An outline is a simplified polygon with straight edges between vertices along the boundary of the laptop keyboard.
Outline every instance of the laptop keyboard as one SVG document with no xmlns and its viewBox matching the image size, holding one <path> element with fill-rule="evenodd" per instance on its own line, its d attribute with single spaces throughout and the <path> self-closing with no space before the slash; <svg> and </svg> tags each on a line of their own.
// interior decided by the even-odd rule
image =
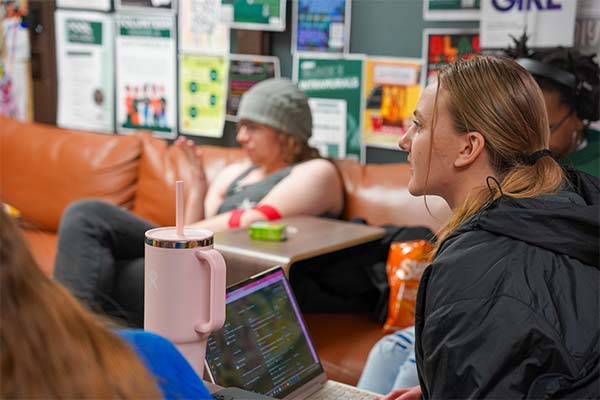
<svg viewBox="0 0 600 400">
<path fill-rule="evenodd" d="M 379 396 L 376 394 L 361 390 L 355 387 L 336 382 L 328 381 L 323 388 L 309 397 L 310 400 L 334 400 L 338 399 L 351 400 L 373 399 Z"/>
</svg>

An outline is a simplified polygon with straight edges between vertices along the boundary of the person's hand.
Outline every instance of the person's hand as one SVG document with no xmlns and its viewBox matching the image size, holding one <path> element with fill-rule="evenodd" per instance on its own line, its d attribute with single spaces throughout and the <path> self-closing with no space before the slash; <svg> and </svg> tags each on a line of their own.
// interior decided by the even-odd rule
<svg viewBox="0 0 600 400">
<path fill-rule="evenodd" d="M 422 397 L 422 393 L 420 385 L 418 385 L 413 387 L 400 389 L 395 390 L 380 398 L 378 400 L 420 400 Z"/>
<path fill-rule="evenodd" d="M 188 160 L 190 167 L 191 178 L 200 182 L 202 187 L 206 188 L 207 184 L 207 180 L 204 168 L 203 157 L 202 151 L 196 147 L 193 141 L 180 135 L 174 143 L 174 145 L 182 150 Z"/>
</svg>

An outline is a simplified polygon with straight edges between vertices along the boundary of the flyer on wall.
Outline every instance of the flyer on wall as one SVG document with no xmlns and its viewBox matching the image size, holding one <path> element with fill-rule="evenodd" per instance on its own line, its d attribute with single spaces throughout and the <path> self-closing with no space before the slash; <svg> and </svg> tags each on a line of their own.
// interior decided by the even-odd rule
<svg viewBox="0 0 600 400">
<path fill-rule="evenodd" d="M 559 46 L 572 47 L 574 42 L 575 19 L 576 15 L 576 1 L 548 2 L 530 1 L 521 3 L 516 1 L 510 2 L 484 1 L 481 8 L 480 39 L 481 47 L 485 49 L 503 49 L 514 44 L 512 37 L 520 37 L 524 32 L 529 36 L 527 44 L 529 48 L 554 47 Z"/>
<path fill-rule="evenodd" d="M 450 21 L 467 20 L 479 20 L 481 15 L 480 10 L 480 0 L 425 0 L 423 3 L 423 19 L 426 20 Z"/>
<path fill-rule="evenodd" d="M 84 10 L 111 11 L 112 7 L 112 0 L 56 0 L 56 8 L 68 8 Z"/>
<path fill-rule="evenodd" d="M 116 14 L 116 38 L 115 42 L 117 131 L 123 133 L 138 129 L 152 130 L 157 137 L 173 138 L 177 135 L 176 122 L 176 64 L 175 21 L 172 15 Z"/>
<path fill-rule="evenodd" d="M 55 12 L 56 47 L 58 87 L 57 126 L 109 133 L 114 133 L 114 95 L 113 80 L 114 74 L 113 51 L 114 36 L 112 15 L 98 12 L 59 10 Z"/>
<path fill-rule="evenodd" d="M 117 10 L 132 11 L 140 11 L 144 12 L 153 11 L 163 11 L 161 12 L 169 11 L 173 12 L 176 11 L 176 0 L 115 0 L 115 7 Z"/>
<path fill-rule="evenodd" d="M 430 84 L 440 70 L 446 65 L 460 59 L 466 60 L 471 58 L 480 53 L 481 49 L 479 45 L 479 33 L 477 29 L 425 29 L 423 35 L 423 45 L 424 65 L 422 77 L 422 86 L 425 87 Z"/>
<path fill-rule="evenodd" d="M 368 58 L 365 63 L 363 94 L 364 109 L 362 122 L 363 142 L 369 146 L 382 147 L 399 150 L 398 143 L 408 128 L 411 116 L 414 111 L 421 92 L 420 78 L 422 59 L 396 58 Z"/>
<path fill-rule="evenodd" d="M 222 137 L 225 119 L 225 105 L 227 93 L 228 60 L 222 56 L 194 55 L 181 54 L 180 58 L 179 83 L 179 107 L 180 129 L 182 133 L 192 135 L 214 137 Z"/>
<path fill-rule="evenodd" d="M 252 30 L 275 31 L 285 31 L 286 27 L 286 0 L 222 0 L 222 19 L 232 27 L 230 28 Z"/>
<path fill-rule="evenodd" d="M 31 56 L 29 34 L 28 29 L 22 25 L 20 17 L 4 16 L 0 28 L 0 115 L 8 116 L 23 121 L 31 121 L 33 112 L 32 107 L 32 96 L 31 67 L 30 60 Z M 18 1 L 17 6 L 22 5 Z"/>
<path fill-rule="evenodd" d="M 244 93 L 257 83 L 270 78 L 276 78 L 280 77 L 280 65 L 278 57 L 231 54 L 229 60 L 229 76 L 228 91 L 226 107 L 227 119 L 235 121 L 241 97 Z"/>
<path fill-rule="evenodd" d="M 294 0 L 293 14 L 292 52 L 308 52 L 341 53 L 348 52 L 349 48 L 351 4 L 350 0 Z"/>
<path fill-rule="evenodd" d="M 361 55 L 336 56 L 332 55 L 313 55 L 296 53 L 294 60 L 293 79 L 311 100 L 311 110 L 313 114 L 313 137 L 311 141 L 323 151 L 326 145 L 327 156 L 361 159 L 361 139 L 360 135 L 361 117 L 361 96 L 363 77 L 363 64 L 365 57 Z M 337 118 L 346 115 L 343 120 Z M 345 137 L 345 143 L 340 139 Z M 335 112 L 339 113 L 336 118 Z"/>
<path fill-rule="evenodd" d="M 189 52 L 205 54 L 222 55 L 227 55 L 230 50 L 230 33 L 229 26 L 221 20 L 221 0 L 179 0 L 179 49 L 183 52 Z"/>
</svg>

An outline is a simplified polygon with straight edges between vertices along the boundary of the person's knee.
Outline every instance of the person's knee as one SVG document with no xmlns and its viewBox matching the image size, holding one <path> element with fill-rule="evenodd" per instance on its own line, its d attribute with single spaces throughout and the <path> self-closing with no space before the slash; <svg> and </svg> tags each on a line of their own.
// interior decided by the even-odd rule
<svg viewBox="0 0 600 400">
<path fill-rule="evenodd" d="M 59 228 L 59 232 L 63 231 L 67 231 L 84 227 L 88 225 L 93 225 L 98 221 L 102 221 L 105 217 L 107 208 L 114 208 L 114 205 L 111 204 L 104 201 L 92 199 L 85 199 L 73 202 L 66 208 L 62 216 Z"/>
</svg>

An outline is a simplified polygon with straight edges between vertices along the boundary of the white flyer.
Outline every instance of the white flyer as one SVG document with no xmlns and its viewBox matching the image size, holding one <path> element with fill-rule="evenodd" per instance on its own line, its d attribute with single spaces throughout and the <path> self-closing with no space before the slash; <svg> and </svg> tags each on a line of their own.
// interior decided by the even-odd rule
<svg viewBox="0 0 600 400">
<path fill-rule="evenodd" d="M 113 45 L 114 41 L 113 18 L 109 14 L 81 11 L 57 10 L 55 14 L 56 44 L 58 88 L 58 101 L 57 126 L 109 133 L 114 133 L 114 74 Z"/>
<path fill-rule="evenodd" d="M 528 46 L 532 48 L 561 46 L 568 47 L 573 46 L 574 40 L 576 5 L 576 0 L 533 1 L 511 0 L 481 1 L 481 22 L 480 27 L 481 31 L 480 38 L 482 48 L 495 49 L 507 48 L 514 43 L 511 37 L 520 37 L 525 31 L 529 37 Z"/>
<path fill-rule="evenodd" d="M 118 133 L 124 133 L 140 129 L 153 131 L 156 136 L 166 138 L 174 138 L 177 134 L 176 120 L 176 59 L 175 18 L 171 15 L 145 14 L 116 14 L 116 48 L 115 52 L 116 76 L 116 124 Z"/>
</svg>

